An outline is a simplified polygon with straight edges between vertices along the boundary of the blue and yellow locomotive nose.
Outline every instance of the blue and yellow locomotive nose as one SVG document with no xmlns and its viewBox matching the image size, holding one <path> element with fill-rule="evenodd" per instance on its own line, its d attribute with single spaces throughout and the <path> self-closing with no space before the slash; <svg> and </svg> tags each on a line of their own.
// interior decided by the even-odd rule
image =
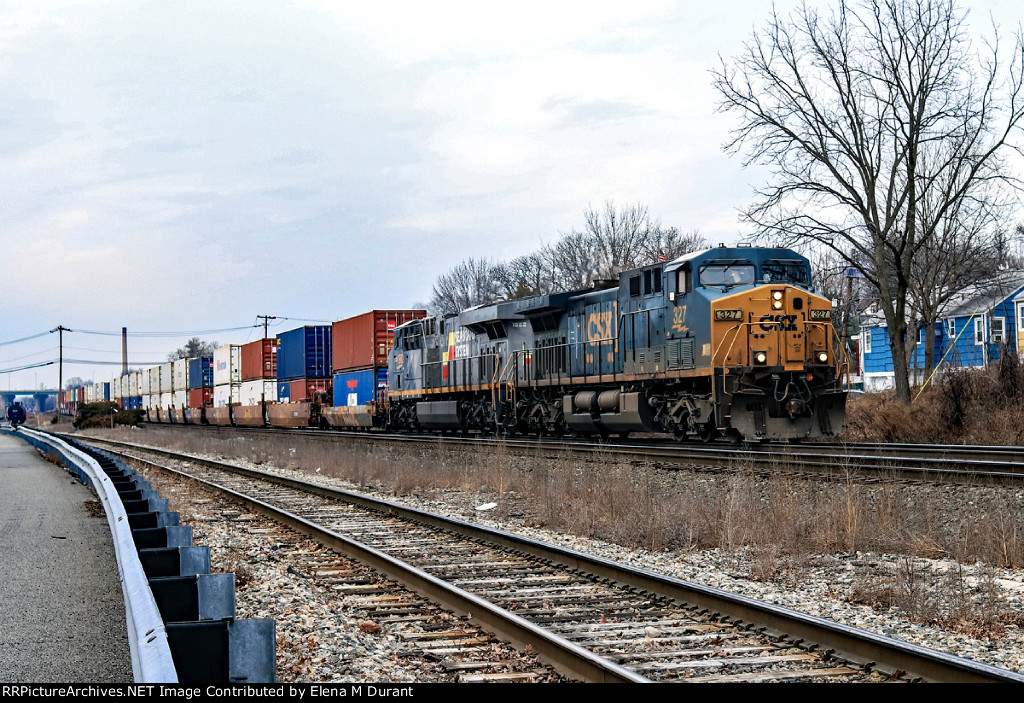
<svg viewBox="0 0 1024 703">
<path fill-rule="evenodd" d="M 801 371 L 809 367 L 836 367 L 841 361 L 841 347 L 832 323 L 832 308 L 829 300 L 792 285 L 764 285 L 713 300 L 711 304 L 711 326 L 712 362 L 715 367 L 736 367 L 761 368 L 789 371 Z"/>
</svg>

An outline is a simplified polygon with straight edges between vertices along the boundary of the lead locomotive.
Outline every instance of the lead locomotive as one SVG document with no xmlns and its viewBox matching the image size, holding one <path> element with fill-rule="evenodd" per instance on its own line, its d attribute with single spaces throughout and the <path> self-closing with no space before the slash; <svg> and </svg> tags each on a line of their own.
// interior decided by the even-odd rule
<svg viewBox="0 0 1024 703">
<path fill-rule="evenodd" d="M 427 317 L 398 327 L 389 357 L 387 422 L 392 428 L 549 434 L 627 435 L 632 432 L 668 432 L 679 438 L 790 439 L 836 435 L 844 426 L 847 361 L 832 322 L 832 302 L 812 292 L 809 260 L 792 250 L 780 248 L 718 247 L 619 274 L 619 279 L 594 288 L 483 305 L 452 316 Z"/>
</svg>

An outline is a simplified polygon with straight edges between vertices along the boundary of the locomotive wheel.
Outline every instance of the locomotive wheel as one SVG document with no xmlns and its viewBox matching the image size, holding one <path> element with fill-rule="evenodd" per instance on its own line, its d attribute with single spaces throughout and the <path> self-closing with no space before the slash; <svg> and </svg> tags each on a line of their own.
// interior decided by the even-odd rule
<svg viewBox="0 0 1024 703">
<path fill-rule="evenodd" d="M 700 427 L 698 434 L 700 440 L 704 443 L 709 443 L 718 437 L 719 433 L 713 422 L 710 422 Z"/>
</svg>

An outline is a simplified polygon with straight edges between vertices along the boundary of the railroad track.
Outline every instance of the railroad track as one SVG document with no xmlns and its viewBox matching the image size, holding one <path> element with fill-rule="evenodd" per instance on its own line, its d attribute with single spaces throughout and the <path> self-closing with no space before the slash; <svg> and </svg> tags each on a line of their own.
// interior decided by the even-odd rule
<svg viewBox="0 0 1024 703">
<path fill-rule="evenodd" d="M 500 447 L 505 451 L 539 453 L 552 457 L 567 453 L 630 461 L 654 462 L 663 467 L 684 466 L 716 471 L 749 470 L 777 475 L 784 472 L 790 475 L 865 480 L 879 479 L 924 482 L 990 483 L 994 481 L 1024 481 L 1024 447 L 953 445 L 807 443 L 797 444 L 771 443 L 735 446 L 724 444 L 683 444 L 657 439 L 639 439 L 602 442 L 591 439 L 507 438 L 394 434 L 296 429 L 199 426 L 160 424 L 151 427 L 187 429 L 201 427 L 204 432 L 235 435 L 239 433 L 310 437 L 323 441 L 368 442 L 382 441 L 414 446 L 435 447 L 446 444 L 454 449 Z"/>
<path fill-rule="evenodd" d="M 519 647 L 528 648 L 568 676 L 587 681 L 670 681 L 693 682 L 818 680 L 852 682 L 899 680 L 1024 682 L 1024 676 L 919 647 L 771 605 L 506 533 L 343 491 L 166 450 L 139 449 L 177 463 L 177 469 L 128 451 L 123 443 L 89 440 L 113 446 L 129 460 L 153 464 L 228 492 L 236 500 L 368 565 L 444 607 L 471 615 L 473 622 Z"/>
</svg>

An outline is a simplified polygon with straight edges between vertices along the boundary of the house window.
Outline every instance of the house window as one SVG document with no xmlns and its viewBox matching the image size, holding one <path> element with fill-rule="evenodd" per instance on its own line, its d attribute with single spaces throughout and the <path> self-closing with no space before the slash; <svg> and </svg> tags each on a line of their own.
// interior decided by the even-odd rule
<svg viewBox="0 0 1024 703">
<path fill-rule="evenodd" d="M 954 318 L 950 318 L 946 320 L 947 328 L 947 333 L 950 338 L 955 338 L 956 334 L 956 323 Z"/>
<path fill-rule="evenodd" d="M 925 327 L 922 327 L 919 331 L 919 343 L 923 344 L 925 341 L 925 331 L 926 333 Z"/>
<path fill-rule="evenodd" d="M 980 345 L 985 343 L 985 331 L 984 318 L 976 318 L 974 321 L 974 337 L 975 345 Z"/>
<path fill-rule="evenodd" d="M 866 329 L 864 335 L 864 353 L 867 354 L 871 353 L 871 344 L 872 334 L 870 329 Z"/>
<path fill-rule="evenodd" d="M 1005 343 L 1005 317 L 993 317 L 991 321 L 991 337 L 993 343 Z"/>
</svg>

